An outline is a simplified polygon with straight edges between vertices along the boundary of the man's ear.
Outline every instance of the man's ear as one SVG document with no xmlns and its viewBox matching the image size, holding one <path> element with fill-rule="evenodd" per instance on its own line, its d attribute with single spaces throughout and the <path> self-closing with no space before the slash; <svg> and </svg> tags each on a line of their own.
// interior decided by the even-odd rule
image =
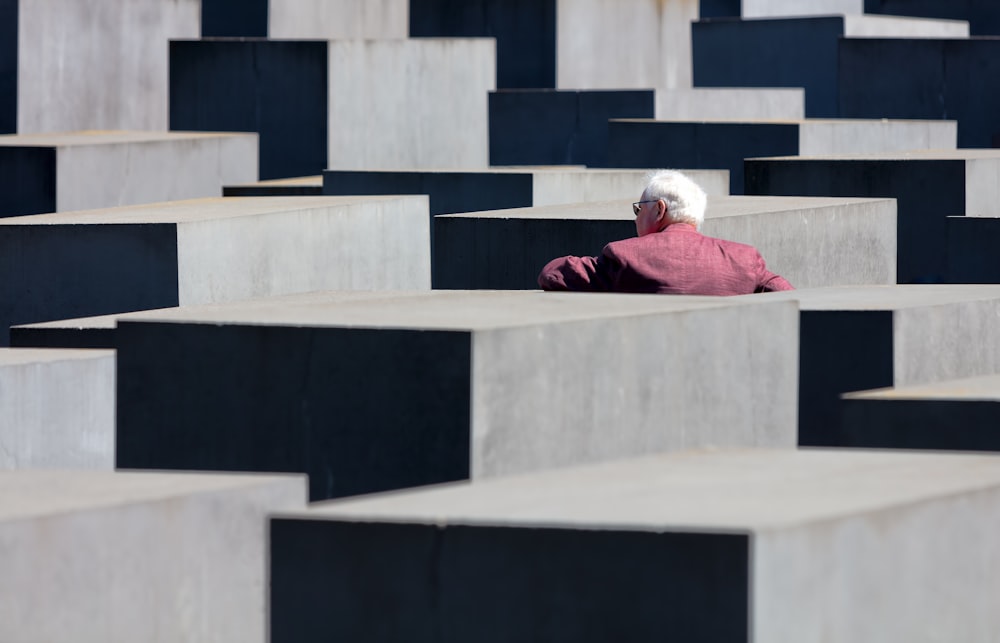
<svg viewBox="0 0 1000 643">
<path fill-rule="evenodd" d="M 657 201 L 657 221 L 665 222 L 669 221 L 669 213 L 667 205 L 665 200 L 661 199 Z"/>
</svg>

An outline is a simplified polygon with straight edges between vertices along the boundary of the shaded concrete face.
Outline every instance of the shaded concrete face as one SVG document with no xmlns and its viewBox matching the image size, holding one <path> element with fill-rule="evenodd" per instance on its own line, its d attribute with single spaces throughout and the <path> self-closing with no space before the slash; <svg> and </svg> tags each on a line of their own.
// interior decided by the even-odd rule
<svg viewBox="0 0 1000 643">
<path fill-rule="evenodd" d="M 967 39 L 844 39 L 840 45 L 838 65 L 839 114 L 846 117 L 865 117 L 877 113 L 880 118 L 948 118 L 958 120 L 958 143 L 960 147 L 996 147 L 1000 139 L 1000 90 L 979 79 L 995 77 L 1000 71 L 1000 41 L 994 38 Z"/>
<path fill-rule="evenodd" d="M 488 166 L 488 93 L 496 88 L 496 46 L 493 39 L 416 39 L 394 40 L 334 40 L 329 42 L 328 165 L 322 169 L 484 168 Z M 387 75 L 386 70 L 399 70 Z"/>
<path fill-rule="evenodd" d="M 864 9 L 866 13 L 948 19 L 969 21 L 971 36 L 986 36 L 1000 34 L 1000 6 L 990 0 L 954 0 L 945 4 L 934 0 L 865 0 Z"/>
<path fill-rule="evenodd" d="M 799 288 L 868 283 L 881 284 L 895 283 L 896 245 L 895 204 L 887 200 L 862 200 L 710 196 L 703 233 L 756 246 L 771 269 Z M 500 289 L 536 289 L 538 272 L 549 260 L 562 256 L 596 256 L 608 242 L 636 236 L 635 221 L 629 206 L 637 196 L 628 201 L 561 205 L 435 217 L 433 260 L 435 288 Z"/>
<path fill-rule="evenodd" d="M 0 638 L 7 640 L 60 640 L 71 631 L 73 640 L 88 643 L 123 639 L 140 640 L 154 634 L 169 640 L 223 640 L 231 638 L 262 643 L 267 639 L 266 590 L 268 583 L 265 521 L 270 511 L 304 509 L 304 479 L 287 476 L 234 476 L 108 472 L 64 472 L 21 471 L 0 473 L 0 539 L 4 544 L 0 559 L 5 573 L 0 578 Z"/>
<path fill-rule="evenodd" d="M 794 444 L 796 348 L 786 340 L 797 333 L 796 305 L 730 305 L 716 298 L 675 298 L 614 295 L 569 296 L 550 293 L 477 293 L 434 292 L 395 300 L 378 296 L 340 304 L 231 306 L 173 312 L 163 322 L 119 321 L 116 337 L 119 376 L 117 467 L 309 472 L 312 498 L 327 498 L 472 477 L 484 477 L 656 451 L 708 445 L 790 446 Z M 683 335 L 686 342 L 650 345 L 640 338 L 661 335 L 664 328 Z"/>
<path fill-rule="evenodd" d="M 409 37 L 492 37 L 496 39 L 496 88 L 556 88 L 556 41 L 557 1 L 552 0 L 410 0 L 409 5 Z"/>
<path fill-rule="evenodd" d="M 640 88 L 669 89 L 692 87 L 691 70 L 691 21 L 698 18 L 698 0 L 557 0 L 557 87 L 567 89 L 607 89 Z"/>
<path fill-rule="evenodd" d="M 5 418 L 0 424 L 0 469 L 52 468 L 112 470 L 114 465 L 114 391 L 115 371 L 114 354 L 110 351 L 26 350 L 0 349 L 0 417 Z"/>
<path fill-rule="evenodd" d="M 112 2 L 103 0 L 20 0 L 17 18 L 17 102 L 17 132 L 22 133 L 107 129 L 167 130 L 168 59 L 164 44 L 168 39 L 197 37 L 199 28 L 199 3 L 195 0 L 135 0 Z"/>
<path fill-rule="evenodd" d="M 281 515 L 272 520 L 272 568 L 277 586 L 336 587 L 331 609 L 354 608 L 342 623 L 354 624 L 373 609 L 361 609 L 380 595 L 364 589 L 391 577 L 393 594 L 401 602 L 393 617 L 379 622 L 388 632 L 402 625 L 423 626 L 419 614 L 438 613 L 447 627 L 472 628 L 463 618 L 465 610 L 434 611 L 460 588 L 475 597 L 529 596 L 546 605 L 552 582 L 560 582 L 560 596 L 585 598 L 595 587 L 618 587 L 622 597 L 635 597 L 603 617 L 637 628 L 630 638 L 661 640 L 663 628 L 638 616 L 650 592 L 661 596 L 660 611 L 682 602 L 690 618 L 709 628 L 713 614 L 730 613 L 729 625 L 744 622 L 720 600 L 744 584 L 750 636 L 730 630 L 722 640 L 812 641 L 819 623 L 838 640 L 883 640 L 919 638 L 924 627 L 913 610 L 947 623 L 949 630 L 973 637 L 992 630 L 996 615 L 988 598 L 948 602 L 925 590 L 928 584 L 964 597 L 971 586 L 991 597 L 997 589 L 997 576 L 982 570 L 1000 569 L 1000 561 L 992 542 L 1000 496 L 1000 470 L 994 457 L 867 452 L 754 450 L 741 452 L 683 453 L 494 480 L 314 505 L 306 512 Z M 642 574 L 607 574 L 600 583 L 587 582 L 607 555 L 626 570 L 639 560 L 658 561 L 683 551 L 688 557 L 675 570 L 688 581 L 683 598 L 675 598 L 666 572 L 658 585 L 646 587 Z M 283 628 L 302 627 L 301 618 L 327 634 L 339 628 L 306 592 L 279 596 L 272 592 L 273 623 Z M 534 574 L 517 562 L 536 558 L 549 576 L 533 587 Z M 553 541 L 575 553 L 576 565 L 564 568 Z M 577 611 L 565 627 L 589 624 L 586 612 Z M 485 641 L 501 625 L 486 620 Z M 602 549 L 606 539 L 618 542 L 614 555 Z M 553 560 L 551 568 L 541 558 L 546 551 Z M 603 606 L 620 606 L 613 596 Z M 899 578 L 916 579 L 899 587 Z"/>
<path fill-rule="evenodd" d="M 947 218 L 947 239 L 948 243 L 947 258 L 947 282 L 956 284 L 971 283 L 1000 283 L 1000 264 L 997 260 L 996 249 L 1000 243 L 1000 219 L 963 216 Z"/>
<path fill-rule="evenodd" d="M 17 81 L 18 59 L 18 14 L 19 0 L 0 0 L 0 133 L 13 133 L 17 131 L 18 88 Z"/>
</svg>

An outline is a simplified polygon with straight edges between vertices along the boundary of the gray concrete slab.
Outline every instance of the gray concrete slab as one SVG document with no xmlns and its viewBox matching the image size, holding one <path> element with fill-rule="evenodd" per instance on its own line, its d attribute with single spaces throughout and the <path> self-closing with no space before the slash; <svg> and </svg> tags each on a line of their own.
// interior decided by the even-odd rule
<svg viewBox="0 0 1000 643">
<path fill-rule="evenodd" d="M 322 196 L 322 175 L 266 180 L 243 184 L 223 186 L 222 196 L 231 197 L 270 196 Z"/>
<path fill-rule="evenodd" d="M 4 133 L 60 132 L 95 129 L 166 130 L 168 126 L 167 102 L 168 90 L 168 56 L 164 45 L 169 39 L 198 37 L 199 29 L 199 0 L 10 0 L 4 4 L 13 7 L 11 42 L 17 53 L 5 68 L 10 70 L 14 79 L 13 93 L 3 95 L 0 100 L 16 102 L 16 129 L 0 129 Z"/>
<path fill-rule="evenodd" d="M 0 221 L 0 320 L 4 346 L 9 325 L 172 306 L 235 300 L 249 297 L 327 289 L 425 289 L 430 287 L 430 235 L 426 196 L 389 197 L 279 197 L 202 199 L 137 206 L 7 218 Z"/>
<path fill-rule="evenodd" d="M 924 149 L 956 149 L 956 122 L 937 120 L 761 119 L 755 120 L 699 119 L 695 121 L 640 119 L 611 119 L 608 128 L 607 166 L 612 167 L 648 167 L 657 162 L 664 166 L 728 169 L 730 174 L 730 193 L 744 194 L 744 158 L 759 157 L 808 156 L 826 154 L 862 154 Z"/>
<path fill-rule="evenodd" d="M 97 469 L 112 470 L 114 466 L 115 362 L 113 351 L 17 349 L 2 348 L 0 352 L 0 470 L 38 468 Z"/>
<path fill-rule="evenodd" d="M 957 149 L 850 155 L 815 155 L 807 157 L 780 157 L 764 159 L 747 159 L 744 164 L 746 175 L 745 189 L 748 194 L 856 197 L 891 197 L 897 199 L 898 245 L 897 277 L 900 283 L 943 282 L 947 276 L 947 216 L 954 215 L 991 217 L 996 215 L 996 204 L 1000 199 L 1000 150 Z"/>
<path fill-rule="evenodd" d="M 351 301 L 294 305 L 257 303 L 166 311 L 161 319 L 118 320 L 116 334 L 118 363 L 117 466 L 127 468 L 308 471 L 312 498 L 326 498 L 467 478 L 481 478 L 651 452 L 708 445 L 790 446 L 794 444 L 796 363 L 797 306 L 792 300 L 763 305 L 710 298 L 487 291 L 432 291 L 393 298 L 374 292 Z M 684 335 L 684 342 L 647 342 L 643 336 Z"/>
<path fill-rule="evenodd" d="M 305 508 L 305 482 L 301 477 L 76 471 L 0 471 L 0 566 L 0 639 L 12 641 L 50 641 L 70 639 L 84 643 L 124 640 L 236 640 L 262 643 L 267 640 L 266 593 L 268 585 L 265 518 L 272 511 Z"/>
<path fill-rule="evenodd" d="M 838 446 L 842 411 L 839 397 L 843 393 L 892 386 L 906 386 L 951 379 L 1000 373 L 1000 337 L 994 331 L 995 320 L 1000 314 L 1000 285 L 899 285 L 824 288 L 758 295 L 755 299 L 797 300 L 801 310 L 800 330 L 799 405 L 799 444 L 805 446 Z"/>
<path fill-rule="evenodd" d="M 896 279 L 896 230 L 895 203 L 891 200 L 778 197 L 709 196 L 703 233 L 756 246 L 771 269 L 799 288 L 854 284 L 893 284 Z M 435 216 L 434 221 L 433 277 L 435 288 L 486 289 L 536 289 L 538 272 L 551 259 L 565 255 L 596 256 L 608 242 L 635 236 L 635 220 L 630 206 L 637 197 L 624 201 L 596 202 Z"/>
<path fill-rule="evenodd" d="M 966 38 L 969 33 L 968 23 L 961 21 L 935 20 L 856 15 L 827 15 L 789 18 L 715 18 L 695 21 L 691 26 L 693 72 L 693 85 L 700 87 L 803 87 L 806 93 L 806 116 L 813 117 L 857 116 L 840 111 L 838 89 L 838 49 L 843 38 Z M 880 113 L 873 119 L 886 116 Z"/>
<path fill-rule="evenodd" d="M 483 38 L 411 38 L 403 39 L 283 40 L 247 38 L 170 41 L 170 128 L 200 131 L 252 131 L 260 133 L 260 179 L 308 176 L 327 169 L 426 168 L 438 167 L 485 168 L 488 164 L 488 92 L 496 88 L 495 40 Z"/>
<path fill-rule="evenodd" d="M 221 195 L 222 186 L 228 183 L 252 181 L 257 177 L 257 135 L 251 134 L 188 132 L 82 131 L 66 133 L 0 136 L 0 217 L 73 210 L 100 208 Z"/>
<path fill-rule="evenodd" d="M 797 642 L 922 639 L 928 623 L 963 640 L 986 638 L 998 627 L 991 598 L 1000 588 L 1000 560 L 993 540 L 1000 508 L 1000 461 L 996 457 L 881 452 L 752 450 L 672 454 L 558 471 L 313 505 L 306 511 L 279 515 L 271 520 L 272 640 L 277 643 L 319 636 L 382 640 L 430 638 L 442 628 L 462 640 L 502 641 L 541 636 L 550 641 L 661 641 L 665 631 L 688 640 Z M 377 609 L 387 601 L 396 606 L 391 615 Z"/>
<path fill-rule="evenodd" d="M 904 386 L 844 394 L 841 402 L 842 414 L 839 442 L 846 447 L 1000 452 L 1000 375 L 991 375 L 940 381 L 928 384 Z"/>
<path fill-rule="evenodd" d="M 620 198 L 638 199 L 645 185 L 651 167 L 644 169 L 611 170 L 576 167 L 496 167 L 480 170 L 369 170 L 349 171 L 329 170 L 323 173 L 323 192 L 329 195 L 398 194 L 428 194 L 431 215 L 606 200 Z M 729 175 L 725 170 L 683 170 L 710 195 L 728 194 Z"/>
</svg>

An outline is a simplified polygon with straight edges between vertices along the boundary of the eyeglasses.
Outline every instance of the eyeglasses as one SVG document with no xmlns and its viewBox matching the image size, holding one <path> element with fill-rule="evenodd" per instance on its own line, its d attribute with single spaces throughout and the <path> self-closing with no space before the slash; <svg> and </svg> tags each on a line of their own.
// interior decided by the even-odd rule
<svg viewBox="0 0 1000 643">
<path fill-rule="evenodd" d="M 659 201 L 660 199 L 654 200 L 640 201 L 632 204 L 634 215 L 637 216 L 640 210 L 640 204 L 649 203 L 654 203 Z"/>
</svg>

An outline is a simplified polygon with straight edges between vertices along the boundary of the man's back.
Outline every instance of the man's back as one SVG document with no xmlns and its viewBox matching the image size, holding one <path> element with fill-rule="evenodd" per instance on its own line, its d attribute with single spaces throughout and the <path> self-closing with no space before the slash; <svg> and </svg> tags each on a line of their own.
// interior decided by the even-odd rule
<svg viewBox="0 0 1000 643">
<path fill-rule="evenodd" d="M 691 224 L 673 224 L 659 232 L 607 244 L 599 257 L 564 257 L 548 263 L 538 277 L 539 287 L 548 290 L 607 291 L 620 292 L 703 295 L 735 295 L 777 290 L 789 290 L 793 287 L 781 277 L 767 270 L 764 260 L 756 249 L 751 246 L 701 235 Z"/>
</svg>

